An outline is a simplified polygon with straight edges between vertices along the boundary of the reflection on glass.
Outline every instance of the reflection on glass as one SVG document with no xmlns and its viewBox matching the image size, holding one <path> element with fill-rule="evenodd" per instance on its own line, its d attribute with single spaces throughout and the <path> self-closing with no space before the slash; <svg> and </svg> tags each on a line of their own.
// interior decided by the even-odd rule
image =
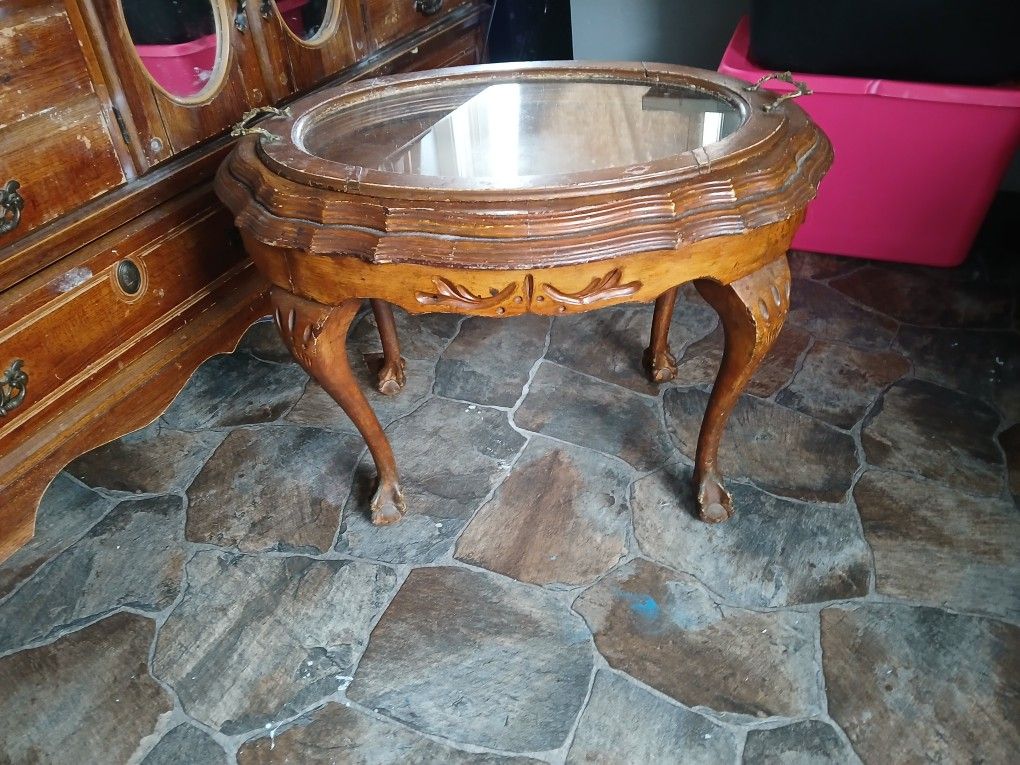
<svg viewBox="0 0 1020 765">
<path fill-rule="evenodd" d="M 171 95 L 186 98 L 196 96 L 204 90 L 211 80 L 216 63 L 217 45 L 216 27 L 212 0 L 121 0 L 127 27 L 140 59 L 153 80 Z"/>
<path fill-rule="evenodd" d="M 303 137 L 305 150 L 324 158 L 373 169 L 424 176 L 483 180 L 506 187 L 527 176 L 564 174 L 634 166 L 670 157 L 719 140 L 737 129 L 743 120 L 737 107 L 710 94 L 678 87 L 650 87 L 646 84 L 613 82 L 525 81 L 486 85 L 422 87 L 413 97 L 385 97 L 314 120 Z"/>
<path fill-rule="evenodd" d="M 278 9 L 288 27 L 298 38 L 306 41 L 314 38 L 319 32 L 325 21 L 329 0 L 275 0 Z"/>
</svg>

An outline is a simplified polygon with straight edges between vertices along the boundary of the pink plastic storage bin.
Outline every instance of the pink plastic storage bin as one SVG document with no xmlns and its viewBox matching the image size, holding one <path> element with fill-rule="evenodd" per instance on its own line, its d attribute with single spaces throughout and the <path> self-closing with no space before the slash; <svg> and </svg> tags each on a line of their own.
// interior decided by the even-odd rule
<svg viewBox="0 0 1020 765">
<path fill-rule="evenodd" d="M 161 45 L 136 45 L 136 50 L 148 72 L 159 85 L 169 93 L 176 96 L 185 97 L 196 95 L 205 87 L 212 75 L 216 60 L 217 34 L 210 34 L 185 43 Z"/>
<path fill-rule="evenodd" d="M 796 73 L 795 78 L 806 81 L 814 92 L 797 100 L 831 139 L 836 159 L 792 244 L 797 249 L 875 259 L 950 267 L 963 262 L 1020 140 L 1020 87 L 980 87 L 879 80 Z M 738 25 L 718 71 L 752 82 L 766 73 L 748 60 L 749 27 L 746 17 Z M 766 87 L 786 90 L 789 86 L 769 82 Z"/>
<path fill-rule="evenodd" d="M 277 0 L 277 7 L 283 17 L 288 28 L 297 36 L 303 39 L 306 32 L 302 10 L 309 0 Z"/>
</svg>

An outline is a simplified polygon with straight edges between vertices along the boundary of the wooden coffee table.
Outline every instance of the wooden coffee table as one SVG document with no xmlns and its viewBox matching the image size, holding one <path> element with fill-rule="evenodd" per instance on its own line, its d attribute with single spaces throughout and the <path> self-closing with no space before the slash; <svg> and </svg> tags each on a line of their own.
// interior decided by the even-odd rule
<svg viewBox="0 0 1020 765">
<path fill-rule="evenodd" d="M 377 466 L 379 486 L 370 506 L 374 523 L 397 522 L 405 510 L 395 460 L 385 433 L 357 384 L 345 354 L 348 330 L 364 298 L 372 301 L 384 348 L 380 390 L 395 393 L 405 380 L 390 303 L 414 313 L 444 312 L 504 318 L 526 313 L 556 315 L 586 312 L 626 302 L 656 302 L 645 364 L 654 381 L 672 380 L 678 370 L 668 346 L 668 330 L 678 287 L 690 280 L 719 314 L 726 334 L 724 355 L 699 435 L 694 476 L 701 519 L 717 523 L 733 513 L 717 462 L 719 442 L 735 402 L 773 343 L 788 311 L 791 281 L 785 252 L 833 156 L 825 135 L 785 96 L 707 71 L 653 64 L 593 64 L 564 63 L 469 67 L 361 82 L 308 96 L 256 127 L 238 126 L 243 137 L 217 174 L 216 191 L 234 213 L 249 254 L 271 283 L 276 322 L 295 358 L 341 406 L 364 436 Z"/>
</svg>

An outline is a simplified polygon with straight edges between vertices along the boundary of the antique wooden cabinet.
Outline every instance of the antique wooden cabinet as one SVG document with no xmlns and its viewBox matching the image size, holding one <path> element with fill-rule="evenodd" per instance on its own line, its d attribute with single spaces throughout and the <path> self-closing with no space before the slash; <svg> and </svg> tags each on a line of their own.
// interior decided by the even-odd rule
<svg viewBox="0 0 1020 765">
<path fill-rule="evenodd" d="M 38 499 L 57 472 L 76 455 L 139 427 L 159 416 L 203 359 L 232 347 L 252 321 L 268 312 L 265 283 L 245 256 L 230 216 L 210 191 L 213 174 L 233 142 L 227 131 L 252 107 L 282 103 L 323 84 L 383 74 L 479 62 L 488 7 L 480 0 L 3 0 L 0 4 L 0 560 L 31 538 Z"/>
</svg>

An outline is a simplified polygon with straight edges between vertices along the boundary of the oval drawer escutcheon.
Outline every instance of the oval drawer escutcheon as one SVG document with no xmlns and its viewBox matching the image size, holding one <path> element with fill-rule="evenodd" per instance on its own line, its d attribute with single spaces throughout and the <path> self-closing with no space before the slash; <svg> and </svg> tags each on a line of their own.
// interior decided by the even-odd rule
<svg viewBox="0 0 1020 765">
<path fill-rule="evenodd" d="M 23 359 L 15 359 L 0 379 L 0 416 L 5 416 L 20 405 L 24 401 L 27 391 L 28 375 L 22 368 L 24 363 Z"/>
</svg>

